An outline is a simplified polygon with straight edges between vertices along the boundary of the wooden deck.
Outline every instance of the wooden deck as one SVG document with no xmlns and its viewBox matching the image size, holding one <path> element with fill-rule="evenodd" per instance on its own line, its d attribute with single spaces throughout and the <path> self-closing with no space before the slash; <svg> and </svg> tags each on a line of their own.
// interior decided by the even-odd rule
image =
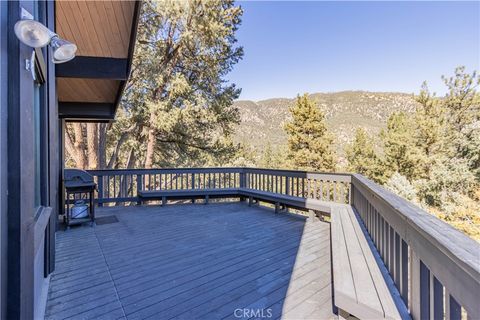
<svg viewBox="0 0 480 320">
<path fill-rule="evenodd" d="M 86 225 L 57 233 L 57 255 L 56 270 L 51 279 L 46 315 L 46 319 L 225 319 L 265 318 L 270 319 L 333 319 L 332 307 L 330 229 L 328 222 L 313 221 L 287 214 L 274 214 L 272 209 L 261 207 L 249 207 L 243 203 L 207 204 L 103 208 L 98 210 L 98 217 L 115 215 L 119 222 L 91 227 Z"/>
</svg>

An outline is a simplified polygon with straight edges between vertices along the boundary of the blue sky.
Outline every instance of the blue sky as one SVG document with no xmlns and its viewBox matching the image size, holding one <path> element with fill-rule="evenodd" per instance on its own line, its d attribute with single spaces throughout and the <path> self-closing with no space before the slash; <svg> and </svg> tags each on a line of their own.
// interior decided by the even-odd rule
<svg viewBox="0 0 480 320">
<path fill-rule="evenodd" d="M 412 93 L 418 91 L 421 84 L 425 79 L 432 90 L 440 94 L 445 93 L 440 76 L 452 74 L 455 66 L 464 65 L 471 71 L 480 69 L 480 2 L 332 2 L 240 1 L 244 11 L 242 22 L 237 34 L 239 42 L 245 49 L 244 59 L 237 64 L 227 78 L 243 89 L 240 99 L 258 100 L 275 97 L 293 97 L 302 92 L 332 92 L 346 90 L 389 91 Z"/>
</svg>

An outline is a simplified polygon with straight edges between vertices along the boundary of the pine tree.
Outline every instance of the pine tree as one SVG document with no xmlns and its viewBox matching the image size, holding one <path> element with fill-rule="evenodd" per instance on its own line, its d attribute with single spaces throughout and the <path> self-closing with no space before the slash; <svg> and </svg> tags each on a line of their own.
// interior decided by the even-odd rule
<svg viewBox="0 0 480 320">
<path fill-rule="evenodd" d="M 288 160 L 291 166 L 299 169 L 321 171 L 335 171 L 336 159 L 333 149 L 333 137 L 328 131 L 326 126 L 324 114 L 313 101 L 309 99 L 308 94 L 297 97 L 296 104 L 289 109 L 292 117 L 291 121 L 284 126 L 288 136 Z"/>
<path fill-rule="evenodd" d="M 236 32 L 241 22 L 242 8 L 231 0 L 202 1 L 198 0 L 177 1 L 173 0 L 146 0 L 142 2 L 132 70 L 114 123 L 105 125 L 75 123 L 67 126 L 66 147 L 69 157 L 76 167 L 89 168 L 190 166 L 212 165 L 219 159 L 232 158 L 238 146 L 231 142 L 230 136 L 240 120 L 238 111 L 232 102 L 240 95 L 240 90 L 233 83 L 225 81 L 225 77 L 243 56 L 243 48 L 237 45 Z M 99 148 L 87 142 L 99 140 Z M 93 149 L 98 149 L 100 154 L 96 157 Z"/>
<path fill-rule="evenodd" d="M 272 147 L 271 143 L 268 141 L 258 161 L 257 162 L 257 166 L 264 168 L 279 169 L 286 167 L 286 163 L 285 154 L 286 154 L 284 146 L 278 146 Z"/>
<path fill-rule="evenodd" d="M 417 99 L 419 106 L 412 115 L 401 113 L 392 114 L 387 123 L 387 127 L 381 134 L 384 146 L 386 170 L 393 173 L 385 185 L 405 197 L 411 199 L 415 196 L 420 203 L 428 207 L 431 212 L 455 226 L 478 238 L 480 232 L 476 231 L 475 223 L 480 221 L 480 155 L 480 96 L 476 90 L 480 82 L 480 78 L 475 72 L 467 74 L 464 67 L 456 68 L 453 78 L 442 77 L 448 89 L 447 95 L 440 99 L 430 94 L 425 83 Z"/>
<path fill-rule="evenodd" d="M 445 109 L 440 100 L 430 93 L 426 83 L 423 83 L 420 93 L 416 98 L 418 105 L 413 116 L 410 130 L 413 136 L 418 157 L 417 170 L 418 175 L 414 177 L 415 179 L 428 177 L 432 168 L 435 163 L 435 156 L 444 153 L 446 147 L 445 142 L 446 128 Z"/>
<path fill-rule="evenodd" d="M 421 151 L 417 144 L 415 136 L 415 130 L 416 126 L 413 117 L 410 116 L 403 112 L 395 112 L 388 118 L 386 129 L 381 132 L 381 136 L 384 147 L 386 170 L 388 177 L 396 171 L 401 175 L 406 177 L 410 181 L 417 179 L 422 178 L 423 159 Z"/>
<path fill-rule="evenodd" d="M 385 168 L 382 163 L 382 161 L 375 150 L 372 139 L 363 128 L 358 128 L 353 142 L 347 146 L 345 151 L 348 162 L 347 170 L 354 173 L 359 173 L 377 182 L 382 184 L 386 182 Z"/>
<path fill-rule="evenodd" d="M 447 143 L 449 147 L 448 154 L 450 157 L 463 158 L 467 159 L 470 167 L 477 175 L 479 185 L 480 183 L 480 143 L 477 141 L 480 136 L 480 94 L 476 91 L 480 84 L 480 76 L 475 71 L 471 74 L 465 72 L 465 67 L 458 67 L 455 71 L 455 75 L 449 78 L 441 77 L 449 90 L 443 102 L 447 115 Z"/>
<path fill-rule="evenodd" d="M 270 142 L 268 142 L 264 150 L 263 151 L 260 161 L 260 167 L 265 168 L 272 168 L 274 167 L 273 160 L 273 153 L 272 148 Z"/>
</svg>

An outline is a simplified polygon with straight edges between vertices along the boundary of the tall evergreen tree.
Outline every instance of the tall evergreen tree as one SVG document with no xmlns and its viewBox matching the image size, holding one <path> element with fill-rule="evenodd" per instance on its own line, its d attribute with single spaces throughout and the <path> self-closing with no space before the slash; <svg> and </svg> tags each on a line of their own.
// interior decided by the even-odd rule
<svg viewBox="0 0 480 320">
<path fill-rule="evenodd" d="M 326 126 L 324 114 L 319 108 L 314 101 L 310 100 L 307 94 L 297 97 L 296 104 L 289 109 L 292 117 L 291 121 L 284 126 L 288 136 L 288 159 L 291 165 L 295 168 L 320 171 L 334 171 L 336 164 L 336 157 L 333 148 L 333 138 Z"/>
<path fill-rule="evenodd" d="M 111 125 L 77 124 L 70 126 L 66 140 L 66 148 L 76 166 L 85 168 L 92 167 L 91 162 L 100 162 L 99 167 L 152 167 L 200 165 L 213 164 L 229 155 L 233 156 L 236 148 L 229 137 L 239 120 L 238 110 L 233 106 L 233 100 L 239 96 L 240 90 L 225 80 L 225 76 L 242 57 L 243 49 L 236 45 L 236 31 L 241 21 L 242 9 L 231 0 L 214 0 L 210 1 L 194 0 L 179 1 L 173 0 L 144 0 L 142 4 L 132 70 L 117 116 L 117 121 Z M 87 150 L 88 141 L 98 140 L 98 150 Z M 94 151 L 104 153 L 94 158 Z"/>
<path fill-rule="evenodd" d="M 479 184 L 480 182 L 480 143 L 478 139 L 480 136 L 480 93 L 476 91 L 480 84 L 480 75 L 474 72 L 470 74 L 465 72 L 465 67 L 457 67 L 453 77 L 442 77 L 447 88 L 448 92 L 443 102 L 447 115 L 447 124 L 448 128 L 447 135 L 449 149 L 448 152 L 449 157 L 463 158 L 467 160 L 471 169 L 477 174 Z"/>
<path fill-rule="evenodd" d="M 375 150 L 372 139 L 363 128 L 357 128 L 354 140 L 351 144 L 347 146 L 345 151 L 348 162 L 347 170 L 351 172 L 362 174 L 378 183 L 382 184 L 386 182 L 385 168 L 382 163 L 382 161 Z"/>
<path fill-rule="evenodd" d="M 478 237 L 480 232 L 476 231 L 475 223 L 480 221 L 480 155 L 480 96 L 477 91 L 480 78 L 475 72 L 467 74 L 464 67 L 456 68 L 454 77 L 443 78 L 448 90 L 447 96 L 439 99 L 429 93 L 425 83 L 417 99 L 419 106 L 411 116 L 400 113 L 393 114 L 388 120 L 387 127 L 382 135 L 386 160 L 387 170 L 394 173 L 385 185 L 406 197 L 416 197 L 418 201 L 427 206 L 441 218 L 472 235 Z"/>
<path fill-rule="evenodd" d="M 285 150 L 284 146 L 276 146 L 274 149 L 269 141 L 265 147 L 260 156 L 258 163 L 260 167 L 265 168 L 269 168 L 276 169 L 285 168 Z"/>
<path fill-rule="evenodd" d="M 263 168 L 274 168 L 273 159 L 273 151 L 270 142 L 268 142 L 263 151 L 261 155 L 260 162 L 260 166 Z"/>
<path fill-rule="evenodd" d="M 397 172 L 411 181 L 422 177 L 421 163 L 422 159 L 422 154 L 418 147 L 415 137 L 415 123 L 412 117 L 403 112 L 395 112 L 388 118 L 386 129 L 381 132 L 381 136 L 384 147 L 386 170 L 386 174 L 390 175 Z"/>
</svg>

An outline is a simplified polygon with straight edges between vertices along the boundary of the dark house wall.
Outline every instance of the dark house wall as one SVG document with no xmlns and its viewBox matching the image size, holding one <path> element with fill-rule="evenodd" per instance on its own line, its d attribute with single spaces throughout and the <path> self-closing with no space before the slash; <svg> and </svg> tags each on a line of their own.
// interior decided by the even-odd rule
<svg viewBox="0 0 480 320">
<path fill-rule="evenodd" d="M 7 253 L 7 192 L 7 142 L 7 81 L 2 81 L 7 78 L 7 67 L 8 63 L 7 58 L 7 13 L 8 5 L 6 1 L 0 1 L 0 79 L 3 79 L 0 82 L 0 319 L 6 319 L 6 283 L 7 275 L 6 273 L 7 261 L 6 257 Z"/>
<path fill-rule="evenodd" d="M 53 270 L 55 220 L 58 210 L 59 159 L 58 140 L 58 120 L 56 100 L 54 66 L 50 61 L 49 52 L 46 48 L 35 53 L 44 64 L 42 73 L 46 80 L 43 84 L 35 83 L 31 71 L 26 69 L 26 61 L 32 57 L 33 49 L 21 44 L 13 32 L 13 25 L 19 20 L 22 7 L 36 16 L 34 17 L 54 31 L 54 2 L 38 1 L 1 1 L 1 63 L 1 107 L 0 152 L 1 176 L 0 183 L 1 228 L 2 268 L 6 267 L 7 277 L 2 276 L 0 280 L 2 285 L 1 306 L 2 318 L 13 319 L 31 319 L 41 317 L 46 297 L 45 291 L 49 273 Z M 4 61 L 8 66 L 8 71 L 3 68 Z"/>
</svg>

